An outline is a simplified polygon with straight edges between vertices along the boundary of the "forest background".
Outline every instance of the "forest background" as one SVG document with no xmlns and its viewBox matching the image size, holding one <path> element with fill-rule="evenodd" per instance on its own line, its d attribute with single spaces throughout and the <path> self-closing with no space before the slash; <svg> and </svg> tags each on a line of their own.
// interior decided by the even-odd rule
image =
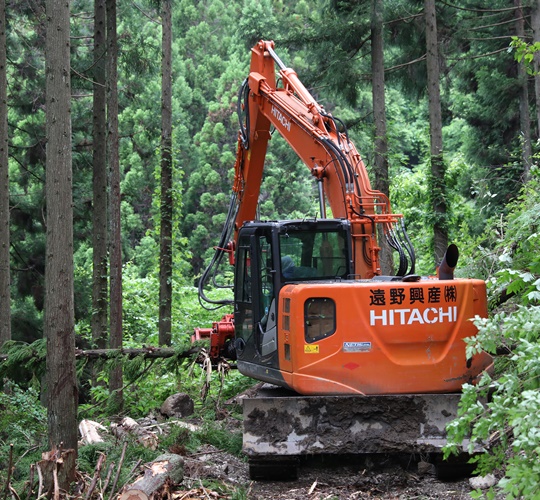
<svg viewBox="0 0 540 500">
<path fill-rule="evenodd" d="M 496 381 L 486 381 L 479 391 L 496 388 L 495 409 L 475 406 L 479 390 L 466 387 L 462 418 L 455 425 L 456 439 L 470 429 L 479 440 L 498 432 L 498 440 L 486 468 L 505 465 L 510 489 L 540 475 L 537 446 L 540 417 L 523 419 L 523 414 L 540 415 L 538 352 L 540 277 L 538 246 L 538 178 L 536 156 L 540 127 L 540 80 L 536 72 L 535 42 L 540 40 L 540 4 L 535 1 L 497 1 L 426 2 L 384 1 L 383 23 L 388 190 L 395 212 L 404 213 L 408 231 L 417 252 L 417 273 L 432 274 L 438 259 L 433 228 L 441 227 L 448 241 L 456 243 L 461 253 L 458 275 L 488 280 L 492 319 L 478 322 L 480 334 L 468 351 L 483 348 L 501 354 Z M 163 223 L 162 46 L 164 2 L 117 0 L 118 167 L 122 281 L 121 343 L 125 348 L 164 344 L 186 347 L 192 328 L 209 326 L 221 314 L 200 308 L 194 283 L 212 255 L 226 216 L 233 174 L 238 127 L 236 104 L 238 90 L 248 71 L 251 47 L 260 39 L 274 40 L 281 60 L 294 69 L 319 102 L 346 124 L 351 138 L 364 159 L 376 187 L 380 179 L 372 75 L 374 9 L 383 2 L 248 0 L 231 2 L 174 0 L 170 3 L 172 136 L 169 144 L 172 186 L 166 191 L 170 210 L 172 273 L 167 282 L 171 289 L 170 338 L 160 339 L 160 236 Z M 20 355 L 24 347 L 43 352 L 46 246 L 45 189 L 46 146 L 45 65 L 45 1 L 5 1 L 6 97 L 1 104 L 7 112 L 8 162 L 3 162 L 2 187 L 9 200 L 9 261 L 0 262 L 1 269 L 9 270 L 9 285 L 8 316 L 2 308 L 2 340 L 11 360 L 0 363 L 1 374 L 22 389 L 39 387 L 44 365 Z M 95 332 L 96 304 L 93 300 L 94 238 L 94 168 L 93 100 L 96 78 L 94 1 L 76 0 L 71 3 L 71 97 L 73 194 L 74 322 L 79 346 L 107 345 L 108 328 Z M 274 219 L 315 216 L 318 208 L 314 184 L 306 168 L 281 138 L 273 135 L 260 196 L 260 218 Z M 183 371 L 170 378 L 165 363 L 143 382 L 139 374 L 149 368 L 142 359 L 124 375 L 138 390 L 124 391 L 124 404 L 142 415 L 182 383 L 189 386 Z M 433 177 L 433 124 L 429 99 L 425 8 L 429 5 L 436 10 L 443 169 L 437 184 Z M 104 385 L 95 383 L 87 393 L 88 401 L 110 401 Z M 518 436 L 519 453 L 509 458 L 503 451 Z M 93 376 L 107 383 L 109 365 Z M 444 199 L 444 211 L 438 212 L 436 199 Z"/>
</svg>

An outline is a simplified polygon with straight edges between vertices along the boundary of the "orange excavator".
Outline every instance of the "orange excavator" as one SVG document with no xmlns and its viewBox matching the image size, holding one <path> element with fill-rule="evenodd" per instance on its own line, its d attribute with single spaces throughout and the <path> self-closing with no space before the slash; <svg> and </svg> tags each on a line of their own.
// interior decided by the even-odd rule
<svg viewBox="0 0 540 500">
<path fill-rule="evenodd" d="M 453 274 L 459 255 L 455 245 L 450 245 L 435 276 L 422 277 L 414 273 L 414 252 L 401 215 L 392 213 L 387 195 L 372 189 L 363 160 L 348 136 L 344 124 L 318 104 L 293 71 L 281 62 L 271 41 L 259 41 L 252 49 L 250 71 L 239 92 L 238 114 L 240 122 L 234 184 L 227 220 L 214 256 L 199 283 L 200 298 L 217 306 L 232 304 L 235 310 L 207 329 L 196 329 L 193 339 L 209 339 L 211 360 L 234 359 L 241 373 L 271 385 L 255 397 L 244 400 L 244 449 L 250 458 L 252 478 L 278 469 L 283 473 L 283 458 L 320 453 L 372 453 L 396 450 L 438 451 L 444 442 L 446 424 L 456 413 L 462 383 L 474 383 L 484 370 L 492 369 L 492 357 L 482 352 L 467 360 L 464 339 L 477 334 L 471 318 L 487 315 L 486 286 L 481 279 L 456 279 Z M 257 209 L 267 148 L 272 127 L 286 140 L 310 171 L 318 187 L 320 218 L 271 221 L 259 220 Z M 229 301 L 209 300 L 205 288 L 210 281 L 216 283 L 224 256 L 234 268 L 233 298 Z M 385 238 L 395 253 L 396 274 L 392 276 L 381 274 L 378 237 Z"/>
</svg>

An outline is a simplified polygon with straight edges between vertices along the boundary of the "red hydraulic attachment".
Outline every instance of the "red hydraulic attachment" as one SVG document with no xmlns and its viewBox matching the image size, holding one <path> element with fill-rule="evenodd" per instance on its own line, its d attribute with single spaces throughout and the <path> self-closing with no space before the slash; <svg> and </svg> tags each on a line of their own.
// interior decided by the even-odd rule
<svg viewBox="0 0 540 500">
<path fill-rule="evenodd" d="M 193 341 L 210 339 L 209 355 L 212 360 L 216 360 L 223 355 L 222 352 L 224 346 L 227 340 L 234 338 L 235 333 L 234 324 L 234 314 L 225 314 L 220 321 L 214 322 L 212 328 L 195 328 L 194 333 L 191 337 L 192 343 Z"/>
</svg>

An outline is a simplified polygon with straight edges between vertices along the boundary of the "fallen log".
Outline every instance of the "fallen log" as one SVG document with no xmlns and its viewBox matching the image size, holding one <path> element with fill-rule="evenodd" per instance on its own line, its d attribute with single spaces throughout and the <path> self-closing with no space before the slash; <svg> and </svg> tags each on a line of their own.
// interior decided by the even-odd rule
<svg viewBox="0 0 540 500">
<path fill-rule="evenodd" d="M 179 484 L 183 479 L 183 469 L 184 461 L 182 456 L 175 454 L 163 454 L 151 463 L 145 465 L 145 470 L 144 475 L 129 485 L 123 487 L 117 500 L 148 500 L 152 498 L 153 494 L 158 492 L 169 484 Z"/>
<path fill-rule="evenodd" d="M 107 349 L 75 349 L 75 355 L 77 358 L 84 357 L 90 359 L 97 359 L 110 358 L 118 356 L 126 356 L 129 360 L 138 356 L 142 356 L 146 359 L 168 358 L 176 356 L 180 358 L 187 358 L 199 352 L 201 348 L 197 347 L 194 347 L 182 352 L 179 352 L 172 348 L 161 348 L 150 346 L 140 348 L 129 348 Z"/>
<path fill-rule="evenodd" d="M 170 358 L 175 356 L 179 358 L 188 358 L 195 354 L 199 353 L 201 347 L 193 347 L 185 351 L 181 352 L 172 348 L 161 348 L 150 346 L 140 348 L 127 348 L 105 349 L 83 349 L 77 348 L 75 351 L 76 358 L 101 359 L 113 358 L 117 356 L 126 356 L 129 360 L 141 355 L 146 359 Z M 18 362 L 23 362 L 32 358 L 38 360 L 45 360 L 45 356 L 31 350 L 29 355 L 20 358 Z M 0 354 L 0 362 L 8 360 L 8 354 Z"/>
</svg>

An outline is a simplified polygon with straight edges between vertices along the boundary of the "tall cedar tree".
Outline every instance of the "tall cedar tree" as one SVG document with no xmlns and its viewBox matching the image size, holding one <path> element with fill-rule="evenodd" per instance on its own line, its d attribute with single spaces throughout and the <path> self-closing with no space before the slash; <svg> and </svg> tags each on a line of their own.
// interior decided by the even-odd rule
<svg viewBox="0 0 540 500">
<path fill-rule="evenodd" d="M 520 120 L 520 129 L 522 137 L 522 150 L 523 176 L 524 180 L 528 180 L 530 171 L 532 156 L 531 134 L 529 101 L 528 78 L 524 62 L 523 61 L 517 64 L 518 80 L 520 88 L 519 100 Z M 525 37 L 525 23 L 523 7 L 521 0 L 515 0 L 516 12 L 515 10 L 516 28 L 516 36 L 523 40 Z"/>
<path fill-rule="evenodd" d="M 70 18 L 69 3 L 64 0 L 47 0 L 46 5 L 46 219 L 45 315 L 44 328 L 47 341 L 47 375 L 48 429 L 49 440 L 51 448 L 77 449 L 77 403 L 78 395 L 75 362 L 73 234 L 71 124 L 70 41 Z"/>
<path fill-rule="evenodd" d="M 94 52 L 93 93 L 93 228 L 92 236 L 93 258 L 92 315 L 91 321 L 92 339 L 97 348 L 106 348 L 108 310 L 108 281 L 107 274 L 108 268 L 107 213 L 108 205 L 107 190 L 108 182 L 106 154 L 107 148 L 106 101 L 106 66 L 105 62 L 106 46 L 106 11 L 105 0 L 94 0 Z"/>
<path fill-rule="evenodd" d="M 171 345 L 172 282 L 172 230 L 173 208 L 172 183 L 173 172 L 172 157 L 172 27 L 171 4 L 170 0 L 162 0 L 162 97 L 161 116 L 162 120 L 161 143 L 161 201 L 160 210 L 161 214 L 160 237 L 159 306 L 159 345 Z"/>
<path fill-rule="evenodd" d="M 540 138 L 540 52 L 536 52 L 534 55 L 534 86 L 535 92 L 536 114 L 536 139 Z M 540 42 L 540 0 L 534 0 L 531 15 L 531 24 L 533 32 L 533 43 Z"/>
<path fill-rule="evenodd" d="M 121 203 L 120 180 L 118 114 L 118 52 L 116 0 L 106 0 L 107 33 L 107 82 L 108 160 L 110 172 L 110 310 L 110 348 L 122 348 L 122 258 L 121 235 L 121 218 L 120 209 Z M 120 364 L 111 369 L 109 384 L 111 395 L 111 401 L 114 411 L 120 411 L 123 405 L 123 381 L 122 368 Z"/>
<path fill-rule="evenodd" d="M 10 310 L 11 306 L 10 291 L 10 228 L 9 195 L 8 138 L 7 86 L 6 31 L 5 0 L 0 0 L 0 349 L 5 341 L 11 340 L 11 315 Z"/>
<path fill-rule="evenodd" d="M 448 244 L 447 226 L 445 222 L 447 210 L 445 192 L 446 188 L 445 179 L 445 166 L 443 154 L 442 122 L 440 88 L 439 81 L 439 57 L 435 0 L 425 0 L 424 5 L 426 37 L 426 50 L 427 88 L 429 107 L 430 141 L 431 181 L 430 192 L 435 221 L 433 226 L 435 262 L 439 263 L 444 255 Z"/>
<path fill-rule="evenodd" d="M 386 120 L 385 89 L 383 23 L 384 13 L 384 0 L 372 0 L 371 21 L 371 48 L 372 92 L 374 127 L 374 153 L 375 175 L 375 187 L 389 197 L 388 150 L 388 144 Z M 382 274 L 393 275 L 392 251 L 381 229 L 378 236 L 381 248 L 381 264 Z"/>
</svg>

